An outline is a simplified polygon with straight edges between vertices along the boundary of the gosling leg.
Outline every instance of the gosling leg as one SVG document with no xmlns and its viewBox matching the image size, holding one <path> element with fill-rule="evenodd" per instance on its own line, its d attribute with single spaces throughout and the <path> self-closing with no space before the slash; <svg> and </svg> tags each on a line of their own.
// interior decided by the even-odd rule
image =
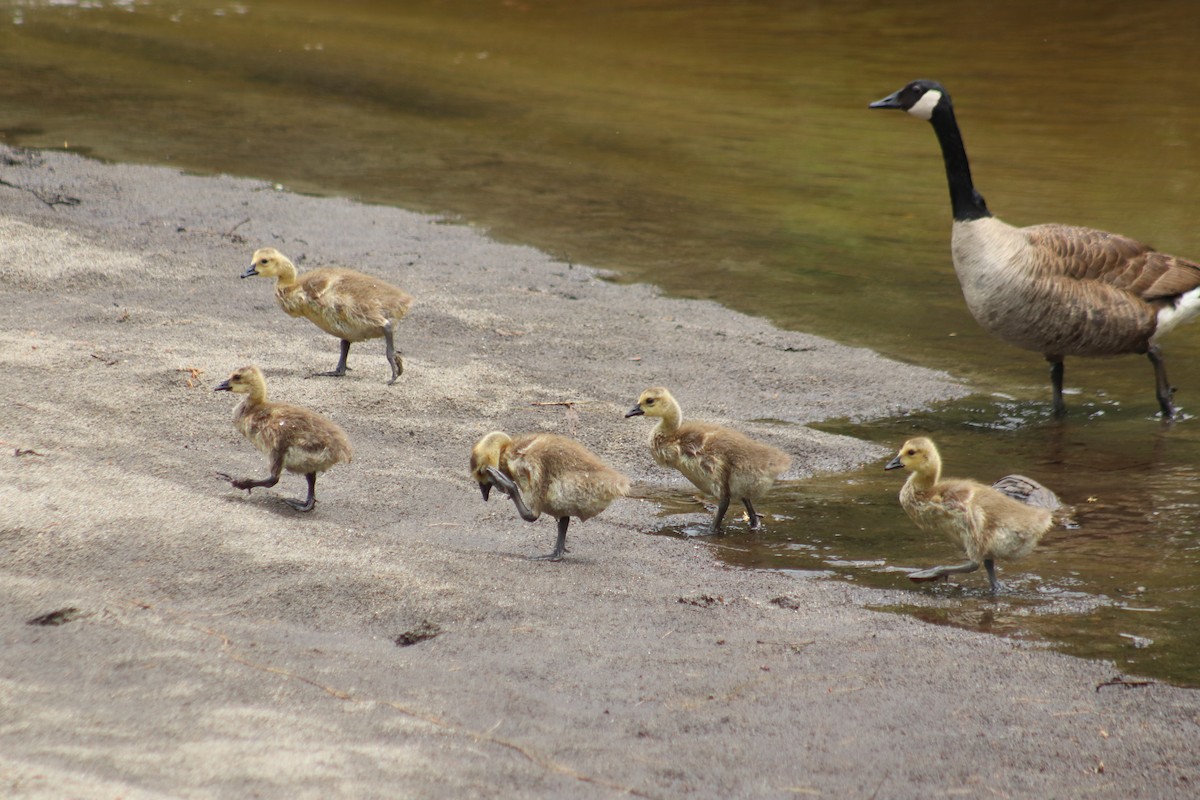
<svg viewBox="0 0 1200 800">
<path fill-rule="evenodd" d="M 254 488 L 270 488 L 275 486 L 279 480 L 279 473 L 275 474 L 267 478 L 259 480 L 251 479 L 237 479 L 225 473 L 217 473 L 217 477 L 223 480 L 230 482 L 235 489 L 251 491 Z"/>
<path fill-rule="evenodd" d="M 915 582 L 921 582 L 932 581 L 947 577 L 952 574 L 960 574 L 972 572 L 978 570 L 980 566 L 979 562 L 971 560 L 959 565 L 945 566 L 940 566 L 914 572 L 908 574 L 908 578 Z"/>
<path fill-rule="evenodd" d="M 1175 389 L 1170 384 L 1167 377 L 1160 349 L 1157 345 L 1151 345 L 1147 352 L 1148 357 L 1154 366 L 1156 387 L 1156 396 L 1161 408 L 1164 419 L 1172 419 L 1174 415 L 1173 396 Z"/>
<path fill-rule="evenodd" d="M 1066 415 L 1066 406 L 1063 398 L 1064 366 L 1063 358 L 1059 356 L 1045 356 L 1050 363 L 1050 375 L 1052 384 L 1053 404 L 1053 415 L 1059 417 Z"/>
<path fill-rule="evenodd" d="M 727 495 L 720 499 L 718 507 L 714 517 L 711 529 L 711 533 L 719 536 L 722 532 L 722 525 L 723 519 L 728 509 L 730 503 L 730 499 Z"/>
<path fill-rule="evenodd" d="M 347 368 L 347 360 L 351 342 L 344 339 L 340 341 L 340 355 L 338 363 L 334 370 L 330 371 L 312 373 L 311 376 L 342 377 L 346 374 Z"/>
<path fill-rule="evenodd" d="M 566 551 L 566 535 L 570 519 L 567 515 L 558 519 L 557 530 L 557 538 L 555 548 L 550 554 L 532 557 L 532 560 L 543 560 L 556 562 L 561 560 L 563 555 Z"/>
<path fill-rule="evenodd" d="M 402 357 L 396 353 L 394 345 L 393 323 L 390 321 L 383 326 L 386 356 L 393 375 L 391 379 L 386 385 L 393 385 L 403 372 L 404 367 Z"/>
<path fill-rule="evenodd" d="M 287 504 L 297 511 L 302 512 L 309 512 L 315 507 L 315 485 L 317 473 L 314 472 L 305 474 L 308 486 L 308 491 L 306 500 L 302 501 L 286 498 L 284 500 Z"/>
<path fill-rule="evenodd" d="M 743 503 L 748 514 L 749 524 L 750 530 L 758 530 L 761 526 L 761 515 L 757 514 L 749 498 L 743 498 Z"/>
<path fill-rule="evenodd" d="M 497 468 L 488 466 L 486 470 L 494 485 L 498 487 L 512 499 L 520 516 L 526 521 L 533 522 L 540 518 L 540 512 L 535 512 L 530 509 L 525 502 L 516 483 L 508 476 Z"/>
<path fill-rule="evenodd" d="M 1005 587 L 996 577 L 995 564 L 993 559 L 985 559 L 984 564 L 989 580 L 992 594 L 994 595 L 1004 591 Z"/>
</svg>

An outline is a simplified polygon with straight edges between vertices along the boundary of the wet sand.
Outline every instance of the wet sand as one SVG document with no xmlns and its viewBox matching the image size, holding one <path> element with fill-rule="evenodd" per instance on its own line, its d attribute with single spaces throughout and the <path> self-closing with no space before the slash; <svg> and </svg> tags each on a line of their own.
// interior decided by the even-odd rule
<svg viewBox="0 0 1200 800">
<path fill-rule="evenodd" d="M 796 797 L 1194 797 L 1200 774 L 1200 694 L 1166 685 L 1101 686 L 1118 674 L 1110 664 L 868 610 L 895 597 L 810 575 L 742 571 L 717 564 L 704 544 L 648 534 L 666 523 L 653 496 L 689 497 L 687 484 L 650 461 L 646 420 L 622 418 L 643 387 L 669 385 L 692 416 L 729 422 L 794 454 L 789 481 L 886 458 L 880 447 L 806 428 L 820 418 L 888 416 L 964 394 L 948 376 L 770 325 L 711 303 L 675 300 L 526 248 L 497 243 L 466 226 L 390 208 L 292 194 L 260 181 L 189 176 L 161 168 L 107 165 L 65 154 L 0 150 L 0 360 L 0 472 L 0 786 L 13 797 Z M 587 524 L 572 523 L 564 562 L 528 561 L 553 546 L 553 521 L 522 522 L 503 498 L 484 504 L 465 470 L 471 442 L 493 428 L 573 434 L 636 482 L 633 494 Z M 346 379 L 307 378 L 337 361 L 336 340 L 278 310 L 266 279 L 237 280 L 256 246 L 276 246 L 304 268 L 342 264 L 382 276 L 418 298 L 396 336 L 407 370 L 391 388 L 379 340 L 353 346 Z M 234 399 L 210 388 L 246 362 L 264 368 L 272 398 L 309 406 L 337 420 L 351 436 L 356 458 L 319 478 L 315 511 L 299 515 L 280 499 L 303 495 L 304 479 L 287 474 L 274 490 L 235 491 L 215 473 L 263 476 L 266 463 L 230 425 Z M 66 608 L 63 625 L 29 625 L 28 620 Z M 728 537 L 753 536 L 735 519 Z"/>
</svg>

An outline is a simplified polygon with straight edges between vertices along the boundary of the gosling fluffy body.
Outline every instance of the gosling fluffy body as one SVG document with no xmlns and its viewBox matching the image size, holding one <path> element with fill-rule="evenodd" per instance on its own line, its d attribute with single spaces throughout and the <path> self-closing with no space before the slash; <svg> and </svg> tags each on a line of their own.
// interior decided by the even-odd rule
<svg viewBox="0 0 1200 800">
<path fill-rule="evenodd" d="M 969 559 L 962 565 L 932 568 L 909 574 L 915 581 L 933 580 L 953 574 L 976 571 L 981 563 L 986 567 L 993 592 L 999 591 L 1001 586 L 995 575 L 995 559 L 1014 560 L 1029 554 L 1052 525 L 1052 510 L 1058 507 L 1058 500 L 1051 491 L 1032 479 L 1016 475 L 1006 476 L 990 487 L 970 479 L 942 479 L 940 454 L 932 440 L 922 437 L 908 440 L 884 469 L 906 468 L 910 473 L 899 495 L 901 506 L 918 527 L 927 532 L 938 534 L 961 546 Z"/>
<path fill-rule="evenodd" d="M 919 79 L 869 107 L 902 110 L 931 123 L 941 145 L 953 211 L 952 258 L 969 312 L 987 332 L 1017 347 L 1041 353 L 1050 364 L 1055 414 L 1063 414 L 1063 361 L 1066 356 L 1098 357 L 1132 353 L 1147 355 L 1154 368 L 1156 396 L 1165 419 L 1176 413 L 1158 341 L 1175 327 L 1200 315 L 1200 264 L 1158 252 L 1130 238 L 1090 228 L 1052 224 L 1016 228 L 994 217 L 973 184 L 968 159 L 948 92 L 936 82 Z"/>
<path fill-rule="evenodd" d="M 605 464 L 587 448 L 572 439 L 551 433 L 522 434 L 512 437 L 502 431 L 493 431 L 481 438 L 473 447 L 470 459 L 471 476 L 478 482 L 485 502 L 494 485 L 509 495 L 523 520 L 536 521 L 543 512 L 558 520 L 558 538 L 553 552 L 540 559 L 558 561 L 565 551 L 566 533 L 570 517 L 585 521 L 601 513 L 617 498 L 625 495 L 629 489 L 629 479 Z"/>
<path fill-rule="evenodd" d="M 261 248 L 254 253 L 251 265 L 240 277 L 262 276 L 276 279 L 275 296 L 280 306 L 288 315 L 307 319 L 329 334 L 338 338 L 341 345 L 340 359 L 334 370 L 315 374 L 338 377 L 345 375 L 351 343 L 382 337 L 385 341 L 385 352 L 392 374 L 389 386 L 403 373 L 403 360 L 394 347 L 394 327 L 409 311 L 414 299 L 406 292 L 378 278 L 345 268 L 318 268 L 299 275 L 293 263 L 275 248 Z"/>
<path fill-rule="evenodd" d="M 684 422 L 680 405 L 665 387 L 653 387 L 642 392 L 637 403 L 626 413 L 626 417 L 643 415 L 660 419 L 650 435 L 650 447 L 654 460 L 661 466 L 678 470 L 703 493 L 718 498 L 719 504 L 712 525 L 713 533 L 720 533 L 723 519 L 731 501 L 741 501 L 746 508 L 752 530 L 759 526 L 759 517 L 752 503 L 764 496 L 779 476 L 790 467 L 791 457 L 775 447 L 756 441 L 737 431 L 716 424 L 692 421 Z"/>
<path fill-rule="evenodd" d="M 236 369 L 228 379 L 214 387 L 214 391 L 226 391 L 246 395 L 234 410 L 233 422 L 236 429 L 269 459 L 270 475 L 265 479 L 235 479 L 223 473 L 218 474 L 222 479 L 229 480 L 235 488 L 249 491 L 257 487 L 272 487 L 277 483 L 283 470 L 305 475 L 308 483 L 308 495 L 304 501 L 285 499 L 288 504 L 300 511 L 310 511 L 315 505 L 315 477 L 337 464 L 351 461 L 352 449 L 345 432 L 335 423 L 311 410 L 288 404 L 268 402 L 264 375 L 255 365 Z"/>
</svg>

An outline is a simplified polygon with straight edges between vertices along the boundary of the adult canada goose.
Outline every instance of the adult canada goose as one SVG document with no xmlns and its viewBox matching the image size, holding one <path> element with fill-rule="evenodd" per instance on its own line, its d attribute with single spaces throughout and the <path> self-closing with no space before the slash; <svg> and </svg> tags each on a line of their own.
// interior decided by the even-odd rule
<svg viewBox="0 0 1200 800">
<path fill-rule="evenodd" d="M 715 424 L 700 422 L 683 422 L 680 405 L 665 387 L 653 387 L 642 392 L 637 403 L 626 414 L 626 418 L 641 415 L 660 418 L 650 435 L 651 454 L 659 465 L 678 470 L 702 492 L 718 498 L 719 504 L 712 523 L 712 533 L 719 533 L 731 500 L 740 500 L 746 508 L 751 530 L 759 527 L 760 519 L 752 502 L 764 496 L 780 474 L 788 469 L 792 458 L 779 449 L 756 441 L 737 431 Z"/>
<path fill-rule="evenodd" d="M 542 512 L 557 518 L 557 540 L 553 551 L 534 560 L 560 561 L 566 550 L 566 535 L 571 516 L 584 521 L 597 515 L 607 508 L 613 500 L 626 494 L 629 488 L 628 479 L 605 464 L 586 448 L 574 440 L 551 433 L 521 434 L 513 438 L 501 431 L 493 431 L 480 439 L 473 448 L 470 459 L 471 474 L 479 484 L 483 499 L 487 501 L 492 487 L 497 486 L 512 499 L 520 516 L 527 521 L 536 521 Z"/>
<path fill-rule="evenodd" d="M 283 470 L 306 475 L 309 493 L 304 501 L 285 499 L 287 503 L 298 511 L 307 512 L 315 506 L 315 484 L 317 475 L 338 463 L 351 462 L 352 450 L 345 432 L 335 423 L 310 410 L 288 404 L 268 402 L 265 380 L 257 366 L 247 366 L 235 370 L 228 379 L 214 387 L 214 391 L 228 391 L 246 395 L 233 412 L 234 426 L 270 461 L 270 477 L 263 479 L 236 479 L 224 473 L 218 473 L 219 478 L 230 482 L 235 488 L 249 491 L 257 487 L 272 487 L 276 485 Z"/>
<path fill-rule="evenodd" d="M 1054 412 L 1063 415 L 1063 361 L 1066 356 L 1108 356 L 1131 353 L 1146 354 L 1154 366 L 1157 398 L 1165 419 L 1174 416 L 1173 396 L 1158 343 L 1163 335 L 1200 313 L 1200 265 L 1159 252 L 1133 239 L 1094 229 L 1053 224 L 1016 228 L 993 217 L 973 183 L 965 150 L 948 93 L 936 81 L 918 80 L 868 107 L 880 109 L 899 109 L 931 122 L 940 143 L 948 180 L 953 213 L 952 248 L 954 264 L 969 311 L 985 330 L 1012 345 L 1042 353 L 1051 366 Z"/>
<path fill-rule="evenodd" d="M 1013 560 L 1027 555 L 1052 525 L 1052 512 L 1061 505 L 1054 493 L 1034 480 L 1020 475 L 1008 475 L 990 487 L 970 479 L 941 479 L 941 457 L 931 439 L 921 437 L 908 440 L 884 469 L 906 468 L 911 472 L 899 494 L 901 505 L 911 519 L 924 531 L 940 534 L 961 545 L 969 560 L 960 565 L 936 567 L 908 574 L 912 581 L 928 581 L 977 570 L 981 563 L 986 567 L 993 594 L 1002 588 L 995 574 L 995 559 Z"/>
<path fill-rule="evenodd" d="M 351 343 L 379 337 L 384 338 L 386 356 L 393 375 L 387 384 L 394 384 L 403 371 L 403 360 L 394 347 L 394 327 L 407 313 L 414 300 L 408 293 L 377 278 L 345 268 L 318 268 L 298 275 L 295 265 L 275 248 L 261 248 L 254 253 L 252 263 L 242 274 L 242 278 L 260 276 L 276 278 L 275 294 L 280 307 L 289 315 L 308 319 L 324 331 L 340 339 L 340 358 L 334 370 L 313 375 L 340 377 L 345 375 Z"/>
</svg>

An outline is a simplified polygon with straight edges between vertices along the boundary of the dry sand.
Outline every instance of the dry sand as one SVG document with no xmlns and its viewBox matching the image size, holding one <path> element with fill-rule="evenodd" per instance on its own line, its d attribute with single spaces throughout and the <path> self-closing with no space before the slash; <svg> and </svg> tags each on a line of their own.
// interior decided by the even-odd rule
<svg viewBox="0 0 1200 800">
<path fill-rule="evenodd" d="M 645 445 L 649 424 L 621 417 L 647 384 L 670 385 L 693 416 L 728 421 L 795 454 L 792 481 L 886 457 L 875 445 L 814 432 L 804 424 L 827 417 L 890 415 L 963 393 L 945 376 L 768 324 L 709 303 L 680 301 L 523 248 L 495 243 L 470 228 L 390 208 L 293 195 L 260 181 L 186 176 L 167 169 L 105 165 L 64 154 L 0 150 L 0 395 L 4 411 L 0 431 L 0 795 L 27 798 L 618 797 L 1196 797 L 1200 780 L 1200 695 L 1165 685 L 1096 688 L 1116 673 L 1111 665 L 864 609 L 890 596 L 815 577 L 723 568 L 703 544 L 647 534 L 665 523 L 648 491 L 688 497 L 686 483 L 652 465 Z M 553 522 L 523 523 L 503 498 L 484 505 L 465 471 L 471 442 L 492 428 L 572 433 L 636 481 L 635 496 L 570 531 L 568 558 L 557 564 L 526 560 L 553 545 Z M 237 280 L 255 247 L 275 245 L 304 267 L 341 263 L 388 278 L 418 297 L 397 338 L 408 369 L 391 388 L 379 340 L 354 346 L 346 379 L 305 378 L 336 362 L 337 341 L 277 309 L 267 280 Z M 304 490 L 298 475 L 249 496 L 214 478 L 216 471 L 262 476 L 266 463 L 230 426 L 233 397 L 209 390 L 233 368 L 253 361 L 265 369 L 273 397 L 318 409 L 346 427 L 356 458 L 319 479 L 316 511 L 298 515 L 280 500 Z M 28 619 L 69 607 L 78 615 L 59 626 L 27 625 Z"/>
</svg>

